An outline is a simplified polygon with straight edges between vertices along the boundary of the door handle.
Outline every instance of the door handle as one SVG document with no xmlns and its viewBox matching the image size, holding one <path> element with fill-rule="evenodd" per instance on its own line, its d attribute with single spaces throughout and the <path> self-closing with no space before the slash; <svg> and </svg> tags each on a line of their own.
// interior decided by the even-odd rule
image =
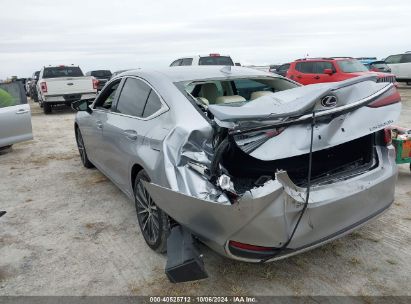
<svg viewBox="0 0 411 304">
<path fill-rule="evenodd" d="M 315 76 L 314 79 L 318 80 L 319 78 L 320 80 L 320 76 Z"/>
<path fill-rule="evenodd" d="M 301 75 L 297 75 L 296 78 L 300 78 L 299 79 L 303 77 Z"/>
<path fill-rule="evenodd" d="M 18 109 L 20 110 L 16 111 L 16 114 L 22 114 L 30 112 L 28 111 L 30 110 L 22 109 Z"/>
<path fill-rule="evenodd" d="M 102 129 L 103 127 L 103 125 L 101 121 L 97 121 L 96 124 L 98 129 Z"/>
<path fill-rule="evenodd" d="M 136 131 L 132 130 L 125 130 L 123 133 L 128 139 L 132 140 L 136 140 L 138 137 L 138 135 Z"/>
</svg>

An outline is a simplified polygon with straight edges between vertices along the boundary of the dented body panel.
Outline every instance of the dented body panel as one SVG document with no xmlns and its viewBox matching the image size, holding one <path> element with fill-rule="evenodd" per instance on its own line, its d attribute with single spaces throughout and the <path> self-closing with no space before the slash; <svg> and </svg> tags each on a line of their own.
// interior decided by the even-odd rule
<svg viewBox="0 0 411 304">
<path fill-rule="evenodd" d="M 370 135 L 369 153 L 359 154 L 359 160 L 349 164 L 339 171 L 330 173 L 325 172 L 321 182 L 313 183 L 307 209 L 293 238 L 283 253 L 275 259 L 314 247 L 340 236 L 362 225 L 388 208 L 393 201 L 395 180 L 397 174 L 393 148 L 377 142 L 377 133 L 398 118 L 401 106 L 394 87 L 387 83 L 376 83 L 369 77 L 354 79 L 339 83 L 320 84 L 274 92 L 243 104 L 221 105 L 211 104 L 202 110 L 195 105 L 195 96 L 181 90 L 180 82 L 230 80 L 240 78 L 284 79 L 282 77 L 254 70 L 233 67 L 229 70 L 218 67 L 177 67 L 163 71 L 129 71 L 118 77 L 138 77 L 150 84 L 167 104 L 168 111 L 146 122 L 143 128 L 139 119 L 128 118 L 127 128 L 139 132 L 139 143 L 120 141 L 114 133 L 103 135 L 117 144 L 116 151 L 103 151 L 118 162 L 126 162 L 116 167 L 126 168 L 117 173 L 124 177 L 125 182 L 119 183 L 113 173 L 102 163 L 95 162 L 92 150 L 89 155 L 92 162 L 130 197 L 134 199 L 132 172 L 135 166 L 145 169 L 152 183 L 144 182 L 146 188 L 157 205 L 176 221 L 187 228 L 202 241 L 220 253 L 234 259 L 257 262 L 260 258 L 245 258 L 230 251 L 228 244 L 230 240 L 246 244 L 276 248 L 286 243 L 304 205 L 307 190 L 304 184 L 297 184 L 294 177 L 282 167 L 277 167 L 261 180 L 247 175 L 247 163 L 230 164 L 243 170 L 245 176 L 236 176 L 221 163 L 217 163 L 218 176 L 213 176 L 213 167 L 216 161 L 218 136 L 226 136 L 232 148 L 242 151 L 244 158 L 264 163 L 307 155 L 310 150 L 311 123 L 314 123 L 312 152 L 328 151 L 331 147 L 337 151 L 339 146 Z M 240 144 L 239 136 L 255 132 L 264 132 L 273 128 L 279 132 L 272 133 L 254 149 L 244 149 Z M 76 122 L 82 131 L 92 127 L 92 114 L 82 112 L 77 115 Z M 335 96 L 337 101 L 330 107 L 322 102 L 326 96 Z M 388 97 L 394 101 L 383 107 L 372 107 L 375 102 L 385 101 Z M 217 177 L 228 176 L 228 186 L 223 188 Z M 84 136 L 85 146 L 88 151 L 93 138 Z M 106 112 L 108 121 L 118 114 Z M 221 156 L 226 163 L 230 161 L 223 152 Z M 123 158 L 121 152 L 128 151 L 128 156 Z"/>
</svg>

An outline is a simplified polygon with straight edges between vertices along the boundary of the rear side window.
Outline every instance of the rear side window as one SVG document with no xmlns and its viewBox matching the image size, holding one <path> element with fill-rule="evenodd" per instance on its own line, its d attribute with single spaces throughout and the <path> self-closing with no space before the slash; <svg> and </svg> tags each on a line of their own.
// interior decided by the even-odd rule
<svg viewBox="0 0 411 304">
<path fill-rule="evenodd" d="M 401 63 L 410 63 L 411 61 L 411 54 L 404 54 L 403 56 L 402 54 Z"/>
<path fill-rule="evenodd" d="M 140 80 L 133 78 L 127 78 L 120 95 L 117 105 L 117 112 L 124 114 L 133 116 L 138 117 L 142 117 L 144 109 L 145 104 L 149 95 L 151 88 L 147 84 Z"/>
<path fill-rule="evenodd" d="M 83 73 L 79 67 L 72 67 L 63 66 L 59 67 L 53 67 L 45 68 L 43 74 L 43 78 L 49 78 L 68 77 L 79 77 L 84 76 Z"/>
<path fill-rule="evenodd" d="M 177 59 L 179 60 L 174 60 L 176 61 L 172 62 L 170 66 L 180 66 L 182 61 L 181 59 Z"/>
<path fill-rule="evenodd" d="M 21 90 L 24 88 L 20 87 L 23 85 L 19 82 L 13 82 L 11 83 L 1 83 L 0 86 L 0 108 L 3 108 L 18 105 L 24 103 L 26 103 L 26 100 L 23 100 Z"/>
<path fill-rule="evenodd" d="M 193 59 L 191 58 L 184 58 L 183 60 L 182 58 L 181 65 L 182 66 L 188 66 L 192 65 L 192 63 Z"/>
<path fill-rule="evenodd" d="M 227 56 L 208 56 L 206 57 L 201 57 L 199 60 L 199 65 L 225 65 L 234 66 L 234 64 L 231 58 Z"/>
<path fill-rule="evenodd" d="M 394 55 L 387 57 L 385 60 L 386 63 L 389 64 L 395 64 L 400 63 L 401 59 L 401 55 Z"/>
<path fill-rule="evenodd" d="M 161 107 L 161 102 L 159 97 L 154 90 L 151 89 L 148 99 L 143 112 L 143 116 L 141 117 L 145 118 L 150 116 L 157 112 Z"/>
<path fill-rule="evenodd" d="M 324 70 L 326 69 L 330 69 L 335 70 L 333 64 L 330 62 L 324 61 L 321 61 L 317 62 L 298 62 L 296 65 L 296 70 L 302 73 L 311 74 L 323 74 Z"/>
</svg>

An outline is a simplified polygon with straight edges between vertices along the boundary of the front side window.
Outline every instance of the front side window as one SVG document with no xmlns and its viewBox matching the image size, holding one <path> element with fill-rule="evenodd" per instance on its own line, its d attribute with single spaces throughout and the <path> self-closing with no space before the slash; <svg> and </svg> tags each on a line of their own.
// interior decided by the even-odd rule
<svg viewBox="0 0 411 304">
<path fill-rule="evenodd" d="M 319 62 L 314 62 L 313 67 L 313 73 L 316 74 L 323 74 L 325 69 L 329 69 L 334 71 L 334 67 L 332 63 L 330 62 L 325 61 L 321 61 Z"/>
<path fill-rule="evenodd" d="M 313 62 L 297 62 L 296 65 L 295 69 L 300 72 L 306 74 L 313 73 Z"/>
<path fill-rule="evenodd" d="M 182 66 L 188 66 L 192 65 L 192 63 L 193 59 L 191 58 L 184 58 L 183 60 L 182 58 L 181 65 Z"/>
<path fill-rule="evenodd" d="M 138 117 L 142 117 L 145 105 L 150 93 L 151 89 L 147 84 L 142 81 L 138 79 L 132 78 L 127 78 L 125 83 L 120 94 L 117 105 L 117 112 L 128 115 Z"/>
<path fill-rule="evenodd" d="M 61 67 L 52 67 L 44 68 L 43 74 L 43 78 L 50 78 L 69 77 L 79 77 L 84 76 L 83 73 L 79 67 L 78 67 L 59 66 Z"/>
<path fill-rule="evenodd" d="M 404 54 L 403 56 L 402 54 L 401 63 L 411 63 L 411 54 Z"/>
<path fill-rule="evenodd" d="M 400 63 L 401 59 L 401 55 L 392 55 L 388 57 L 385 60 L 386 63 L 389 64 L 395 64 Z"/>
<path fill-rule="evenodd" d="M 10 83 L 1 83 L 0 86 L 0 108 L 3 108 L 18 105 L 25 102 L 22 100 L 20 84 L 19 82 L 12 82 Z"/>
<path fill-rule="evenodd" d="M 120 78 L 119 80 L 115 81 L 102 91 L 98 98 L 94 107 L 97 108 L 107 109 L 111 109 L 113 103 L 121 80 Z"/>
<path fill-rule="evenodd" d="M 368 71 L 367 67 L 366 67 L 360 62 L 356 60 L 339 60 L 341 61 L 337 61 L 337 63 L 342 72 L 347 73 L 364 72 Z"/>
</svg>

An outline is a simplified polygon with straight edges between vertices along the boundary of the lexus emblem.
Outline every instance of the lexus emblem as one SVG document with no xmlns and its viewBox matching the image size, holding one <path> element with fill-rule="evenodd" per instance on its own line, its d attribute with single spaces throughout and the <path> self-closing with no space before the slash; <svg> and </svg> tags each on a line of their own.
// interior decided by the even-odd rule
<svg viewBox="0 0 411 304">
<path fill-rule="evenodd" d="M 327 108 L 335 107 L 337 104 L 337 97 L 332 95 L 328 95 L 321 98 L 321 105 L 324 107 L 329 107 Z"/>
</svg>

